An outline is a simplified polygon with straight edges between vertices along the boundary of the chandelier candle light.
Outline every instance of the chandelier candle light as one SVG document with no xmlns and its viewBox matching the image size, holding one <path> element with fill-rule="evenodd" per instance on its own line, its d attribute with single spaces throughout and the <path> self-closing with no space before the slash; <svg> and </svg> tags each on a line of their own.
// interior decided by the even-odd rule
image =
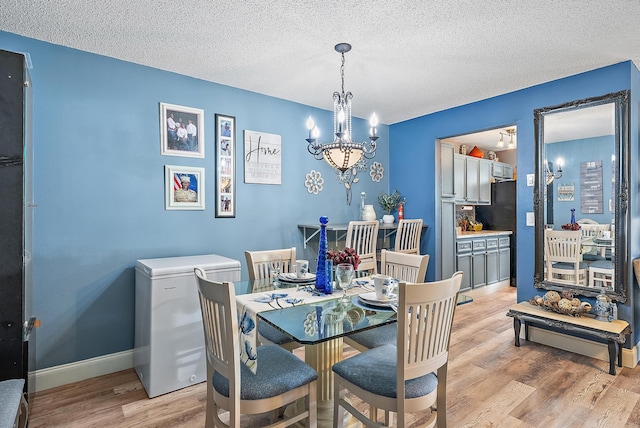
<svg viewBox="0 0 640 428">
<path fill-rule="evenodd" d="M 341 54 L 342 62 L 340 71 L 342 84 L 341 92 L 334 92 L 333 96 L 334 104 L 334 138 L 332 142 L 323 144 L 318 142 L 319 130 L 312 118 L 308 119 L 306 124 L 309 131 L 308 146 L 308 151 L 318 160 L 324 159 L 331 167 L 343 172 L 353 167 L 361 158 L 370 159 L 375 156 L 376 146 L 378 121 L 374 112 L 371 117 L 369 142 L 356 142 L 352 140 L 352 126 L 351 101 L 353 96 L 351 92 L 345 92 L 344 85 L 344 75 L 345 53 L 351 51 L 351 45 L 347 43 L 340 43 L 335 46 L 335 50 Z"/>
</svg>

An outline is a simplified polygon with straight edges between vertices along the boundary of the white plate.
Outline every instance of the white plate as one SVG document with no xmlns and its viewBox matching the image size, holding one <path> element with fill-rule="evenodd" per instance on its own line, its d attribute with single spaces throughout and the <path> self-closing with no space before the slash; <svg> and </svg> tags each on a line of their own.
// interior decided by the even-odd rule
<svg viewBox="0 0 640 428">
<path fill-rule="evenodd" d="M 307 273 L 303 278 L 298 278 L 296 273 L 283 273 L 278 276 L 278 279 L 284 281 L 282 282 L 302 283 L 306 283 L 316 279 L 316 275 L 311 273 Z"/>
<path fill-rule="evenodd" d="M 388 306 L 392 305 L 397 304 L 397 299 L 378 299 L 375 292 L 368 293 L 363 293 L 358 295 L 359 299 L 364 303 L 376 306 Z"/>
</svg>

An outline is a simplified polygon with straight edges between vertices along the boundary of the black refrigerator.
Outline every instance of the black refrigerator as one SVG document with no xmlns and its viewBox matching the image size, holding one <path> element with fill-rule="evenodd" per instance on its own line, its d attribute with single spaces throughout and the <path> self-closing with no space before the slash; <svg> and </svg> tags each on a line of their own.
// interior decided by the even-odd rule
<svg viewBox="0 0 640 428">
<path fill-rule="evenodd" d="M 492 183 L 491 196 L 491 205 L 479 205 L 475 207 L 476 216 L 476 220 L 482 223 L 485 230 L 507 230 L 512 231 L 510 242 L 510 285 L 516 287 L 516 243 L 517 239 L 516 232 L 516 180 L 507 180 Z"/>
</svg>

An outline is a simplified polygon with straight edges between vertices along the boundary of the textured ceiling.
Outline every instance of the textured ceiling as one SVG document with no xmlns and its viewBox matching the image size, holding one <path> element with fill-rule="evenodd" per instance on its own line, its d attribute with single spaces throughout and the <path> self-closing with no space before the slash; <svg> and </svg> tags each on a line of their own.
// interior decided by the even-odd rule
<svg viewBox="0 0 640 428">
<path fill-rule="evenodd" d="M 367 118 L 374 110 L 382 122 L 389 124 L 509 92 L 570 75 L 627 60 L 640 64 L 640 0 L 539 0 L 535 1 L 501 0 L 476 1 L 322 0 L 293 1 L 201 0 L 101 0 L 3 0 L 0 10 L 0 30 L 199 78 L 326 109 L 332 109 L 332 93 L 340 87 L 340 55 L 333 50 L 337 42 L 350 42 L 354 47 L 346 56 L 344 88 L 354 94 L 354 115 Z"/>
</svg>

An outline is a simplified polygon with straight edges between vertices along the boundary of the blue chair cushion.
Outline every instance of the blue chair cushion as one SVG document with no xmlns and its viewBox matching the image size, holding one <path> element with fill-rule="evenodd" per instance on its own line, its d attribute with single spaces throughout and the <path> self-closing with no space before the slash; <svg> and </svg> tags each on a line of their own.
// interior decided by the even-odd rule
<svg viewBox="0 0 640 428">
<path fill-rule="evenodd" d="M 397 360 L 397 347 L 392 345 L 384 345 L 359 354 L 334 364 L 333 371 L 349 382 L 365 390 L 384 397 L 397 398 L 397 384 L 396 380 Z M 405 381 L 405 398 L 409 399 L 424 396 L 434 391 L 437 387 L 438 381 L 434 372 L 427 375 Z"/>
<path fill-rule="evenodd" d="M 589 267 L 592 267 L 604 269 L 609 269 L 613 270 L 614 269 L 613 262 L 608 260 L 600 260 L 590 264 Z"/>
<path fill-rule="evenodd" d="M 13 427 L 19 412 L 25 380 L 23 379 L 11 379 L 11 380 L 0 381 L 0 427 Z"/>
<path fill-rule="evenodd" d="M 592 261 L 605 260 L 603 259 L 605 258 L 598 254 L 590 254 L 586 253 L 588 254 L 583 254 L 583 260 L 588 261 Z"/>
<path fill-rule="evenodd" d="M 574 263 L 563 262 L 553 263 L 553 268 L 556 269 L 569 270 L 573 271 L 574 269 Z M 587 268 L 587 264 L 583 262 L 579 262 L 579 269 L 585 269 Z"/>
<path fill-rule="evenodd" d="M 316 380 L 318 376 L 317 372 L 295 355 L 276 345 L 265 345 L 257 347 L 257 372 L 255 376 L 245 364 L 240 363 L 241 377 L 241 385 L 240 400 L 258 400 L 273 397 Z M 213 379 L 213 386 L 217 392 L 229 398 L 229 380 L 218 372 L 214 372 Z"/>
<path fill-rule="evenodd" d="M 288 343 L 293 342 L 290 336 L 286 335 L 276 328 L 269 324 L 265 322 L 258 322 L 258 333 L 270 342 L 274 344 L 280 345 Z"/>
<path fill-rule="evenodd" d="M 369 349 L 377 348 L 377 347 L 385 345 L 397 345 L 397 322 L 379 327 L 359 332 L 348 336 L 353 341 Z"/>
</svg>

